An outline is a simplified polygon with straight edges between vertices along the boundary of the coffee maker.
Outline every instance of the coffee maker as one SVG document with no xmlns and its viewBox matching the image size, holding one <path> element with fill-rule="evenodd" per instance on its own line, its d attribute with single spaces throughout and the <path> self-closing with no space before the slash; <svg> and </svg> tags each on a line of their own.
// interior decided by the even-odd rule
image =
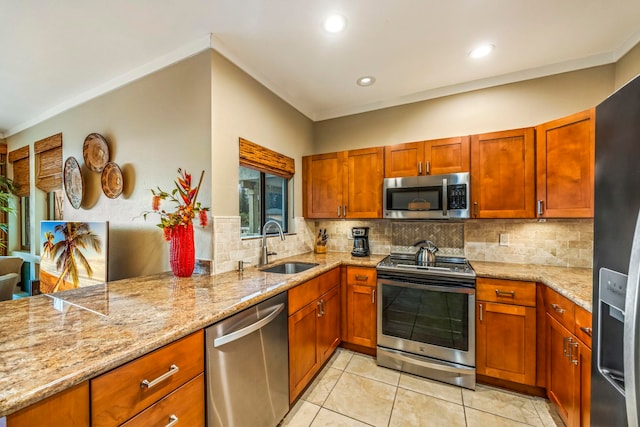
<svg viewBox="0 0 640 427">
<path fill-rule="evenodd" d="M 369 248 L 368 233 L 369 227 L 352 227 L 352 235 L 354 239 L 354 244 L 352 252 L 351 251 L 352 256 L 356 256 L 360 257 L 369 256 L 370 253 Z"/>
</svg>

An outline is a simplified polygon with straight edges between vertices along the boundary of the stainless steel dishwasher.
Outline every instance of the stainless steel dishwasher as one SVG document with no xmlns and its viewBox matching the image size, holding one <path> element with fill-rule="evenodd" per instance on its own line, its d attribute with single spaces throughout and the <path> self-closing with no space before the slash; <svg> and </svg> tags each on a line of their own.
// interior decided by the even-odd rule
<svg viewBox="0 0 640 427">
<path fill-rule="evenodd" d="M 288 366 L 287 293 L 285 292 L 211 326 L 206 329 L 207 387 L 207 426 L 242 427 L 275 427 L 289 410 Z"/>
</svg>

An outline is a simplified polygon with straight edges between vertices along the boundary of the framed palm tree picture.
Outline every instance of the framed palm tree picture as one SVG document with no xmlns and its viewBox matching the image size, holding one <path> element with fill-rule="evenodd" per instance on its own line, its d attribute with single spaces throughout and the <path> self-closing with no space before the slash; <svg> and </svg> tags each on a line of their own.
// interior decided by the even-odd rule
<svg viewBox="0 0 640 427">
<path fill-rule="evenodd" d="M 40 238 L 41 261 L 40 266 L 40 289 L 42 293 L 50 293 L 70 289 L 104 283 L 108 280 L 108 222 L 45 221 L 41 221 Z"/>
</svg>

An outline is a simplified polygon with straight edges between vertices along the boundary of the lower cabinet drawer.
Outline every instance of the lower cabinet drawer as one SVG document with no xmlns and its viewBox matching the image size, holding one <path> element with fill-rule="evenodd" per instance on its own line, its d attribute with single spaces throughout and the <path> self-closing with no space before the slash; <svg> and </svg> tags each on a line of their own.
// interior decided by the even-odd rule
<svg viewBox="0 0 640 427">
<path fill-rule="evenodd" d="M 575 303 L 546 286 L 544 294 L 546 311 L 572 333 L 575 331 Z"/>
<path fill-rule="evenodd" d="M 532 307 L 536 307 L 536 286 L 535 282 L 516 281 L 510 280 L 483 278 L 478 278 L 476 284 L 477 296 L 477 300 L 500 303 L 527 306 Z"/>
<path fill-rule="evenodd" d="M 109 426 L 118 425 L 122 423 L 164 397 L 204 371 L 204 334 L 202 330 L 197 332 L 139 358 L 91 380 L 91 414 L 92 426 Z"/>
<path fill-rule="evenodd" d="M 198 427 L 205 425 L 204 398 L 204 373 L 198 376 L 122 425 L 124 427 L 168 426 L 169 425 Z"/>
</svg>

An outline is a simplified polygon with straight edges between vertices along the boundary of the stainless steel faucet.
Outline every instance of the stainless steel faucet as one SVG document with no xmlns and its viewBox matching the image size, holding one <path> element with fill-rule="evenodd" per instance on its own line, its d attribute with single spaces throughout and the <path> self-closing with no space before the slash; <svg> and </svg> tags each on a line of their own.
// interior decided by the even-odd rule
<svg viewBox="0 0 640 427">
<path fill-rule="evenodd" d="M 278 222 L 274 220 L 270 220 L 264 223 L 262 230 L 262 254 L 260 262 L 260 265 L 264 265 L 268 264 L 268 255 L 277 255 L 277 253 L 268 251 L 266 240 L 267 235 L 266 234 L 266 230 L 269 225 L 276 224 L 280 238 L 284 242 L 285 238 L 282 228 Z"/>
</svg>

